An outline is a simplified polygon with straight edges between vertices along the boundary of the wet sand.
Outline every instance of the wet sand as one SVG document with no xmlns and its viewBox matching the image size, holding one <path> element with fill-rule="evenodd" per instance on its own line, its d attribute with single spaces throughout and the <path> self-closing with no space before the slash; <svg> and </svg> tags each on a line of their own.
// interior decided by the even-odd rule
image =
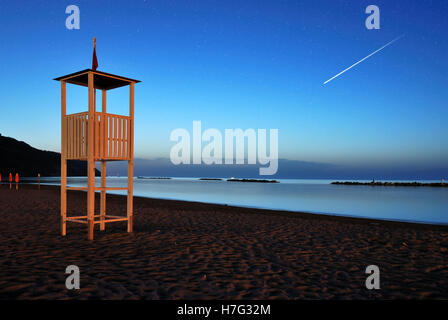
<svg viewBox="0 0 448 320">
<path fill-rule="evenodd" d="M 106 224 L 106 232 L 101 232 L 96 224 L 95 240 L 89 243 L 85 224 L 68 223 L 66 237 L 60 236 L 59 188 L 50 186 L 20 185 L 19 190 L 11 189 L 3 183 L 0 187 L 0 299 L 411 299 L 448 299 L 448 227 L 347 218 L 176 201 L 134 198 L 134 234 L 126 234 L 126 224 L 121 222 Z M 85 215 L 86 193 L 73 191 L 68 194 L 68 215 Z M 70 291 L 65 288 L 65 267 L 72 264 L 78 265 L 81 273 L 81 289 Z M 367 290 L 365 286 L 365 268 L 372 264 L 379 266 L 381 273 L 381 290 Z M 110 215 L 126 215 L 126 200 L 121 196 L 108 195 L 107 210 Z M 100 207 L 98 195 L 96 206 Z"/>
</svg>

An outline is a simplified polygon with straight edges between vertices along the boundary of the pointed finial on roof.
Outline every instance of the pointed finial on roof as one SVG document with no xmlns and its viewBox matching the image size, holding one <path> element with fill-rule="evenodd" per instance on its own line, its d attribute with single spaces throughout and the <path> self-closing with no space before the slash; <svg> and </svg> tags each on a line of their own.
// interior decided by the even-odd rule
<svg viewBox="0 0 448 320">
<path fill-rule="evenodd" d="M 94 48 L 93 53 L 92 66 L 92 70 L 96 70 L 98 66 L 98 63 L 96 55 L 96 39 L 97 38 L 93 37 L 93 44 Z"/>
</svg>

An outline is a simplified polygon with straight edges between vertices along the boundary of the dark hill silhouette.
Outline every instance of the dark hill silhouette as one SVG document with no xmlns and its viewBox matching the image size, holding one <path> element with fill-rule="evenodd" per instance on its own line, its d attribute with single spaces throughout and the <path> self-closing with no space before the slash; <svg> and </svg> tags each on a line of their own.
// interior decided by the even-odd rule
<svg viewBox="0 0 448 320">
<path fill-rule="evenodd" d="M 0 135 L 0 172 L 4 179 L 11 172 L 14 176 L 16 172 L 22 177 L 35 177 L 39 172 L 41 176 L 60 176 L 60 153 L 49 151 L 45 151 L 34 148 L 22 141 L 19 141 L 13 138 Z M 87 161 L 69 160 L 68 163 L 68 176 L 87 176 Z M 101 173 L 96 169 L 96 176 Z"/>
</svg>

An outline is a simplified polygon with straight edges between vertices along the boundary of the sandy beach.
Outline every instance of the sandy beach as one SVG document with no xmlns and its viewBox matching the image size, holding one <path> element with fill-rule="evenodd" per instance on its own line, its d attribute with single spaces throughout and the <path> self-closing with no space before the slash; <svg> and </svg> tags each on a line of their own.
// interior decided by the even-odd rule
<svg viewBox="0 0 448 320">
<path fill-rule="evenodd" d="M 69 223 L 66 237 L 60 236 L 59 187 L 48 186 L 20 185 L 18 190 L 3 183 L 0 187 L 0 299 L 411 299 L 448 299 L 448 226 L 422 225 L 244 208 L 188 202 L 138 198 L 134 199 L 134 234 L 127 234 L 125 223 L 107 224 L 105 233 L 95 229 L 95 241 L 89 243 L 85 225 Z M 68 215 L 85 214 L 86 194 L 77 190 L 68 193 Z M 78 265 L 81 273 L 81 289 L 70 291 L 65 288 L 65 267 L 72 264 Z M 381 290 L 366 290 L 364 283 L 366 278 L 365 267 L 373 264 L 379 266 L 381 273 Z M 122 196 L 108 195 L 107 210 L 110 215 L 125 215 L 126 201 Z M 99 194 L 95 205 L 99 207 Z"/>
</svg>

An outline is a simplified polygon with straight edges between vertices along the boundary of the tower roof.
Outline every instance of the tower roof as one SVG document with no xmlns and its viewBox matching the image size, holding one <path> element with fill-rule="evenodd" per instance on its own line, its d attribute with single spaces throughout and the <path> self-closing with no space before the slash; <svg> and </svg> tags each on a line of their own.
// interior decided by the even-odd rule
<svg viewBox="0 0 448 320">
<path fill-rule="evenodd" d="M 68 83 L 76 84 L 77 85 L 88 86 L 88 74 L 89 72 L 93 73 L 94 77 L 94 87 L 97 89 L 108 90 L 128 85 L 131 83 L 137 83 L 141 81 L 120 76 L 99 71 L 90 69 L 87 69 L 80 71 L 63 76 L 53 79 L 59 81 L 65 81 Z"/>
</svg>

